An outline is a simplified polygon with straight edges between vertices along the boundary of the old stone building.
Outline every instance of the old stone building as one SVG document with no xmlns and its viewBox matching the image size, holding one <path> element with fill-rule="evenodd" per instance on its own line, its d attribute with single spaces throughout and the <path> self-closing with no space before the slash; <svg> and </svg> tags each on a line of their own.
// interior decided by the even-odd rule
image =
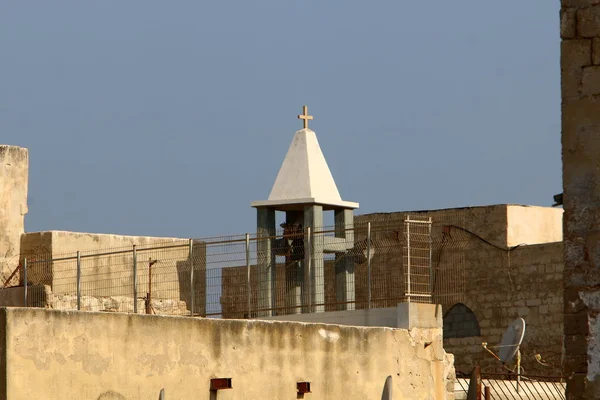
<svg viewBox="0 0 600 400">
<path fill-rule="evenodd" d="M 518 317 L 524 318 L 527 324 L 525 337 L 521 348 L 523 367 L 526 372 L 547 375 L 559 375 L 561 370 L 563 317 L 562 312 L 562 210 L 557 208 L 510 205 L 496 205 L 456 209 L 362 215 L 356 218 L 360 222 L 370 221 L 374 225 L 397 226 L 400 230 L 407 215 L 431 217 L 434 221 L 432 266 L 435 279 L 433 290 L 433 301 L 442 305 L 444 316 L 444 347 L 455 356 L 456 370 L 468 373 L 478 363 L 484 371 L 501 371 L 501 366 L 481 345 L 486 341 L 489 348 L 497 353 L 502 334 L 511 322 Z M 392 269 L 402 274 L 402 259 L 388 259 L 385 265 L 374 263 L 381 268 Z"/>
<path fill-rule="evenodd" d="M 600 292 L 598 288 L 600 273 L 600 237 L 598 229 L 600 222 L 600 193 L 597 188 L 600 177 L 600 160 L 598 156 L 600 149 L 600 0 L 561 0 L 561 68 L 563 193 L 565 214 L 564 223 L 565 268 L 564 273 L 564 297 L 565 373 L 568 380 L 567 399 L 600 398 L 600 318 Z"/>
<path fill-rule="evenodd" d="M 477 363 L 490 372 L 501 367 L 481 344 L 486 341 L 492 350 L 500 341 L 503 332 L 516 317 L 524 317 L 527 329 L 522 348 L 523 366 L 527 372 L 558 375 L 561 369 L 563 320 L 562 313 L 562 209 L 511 205 L 496 205 L 457 209 L 368 214 L 355 216 L 351 235 L 339 238 L 336 231 L 331 233 L 332 244 L 339 243 L 344 254 L 322 254 L 322 287 L 314 287 L 322 292 L 322 312 L 392 308 L 407 300 L 405 221 L 407 217 L 431 221 L 429 236 L 431 243 L 427 276 L 419 283 L 412 274 L 412 288 L 421 283 L 425 289 L 415 295 L 432 295 L 430 301 L 442 305 L 444 320 L 444 344 L 456 357 L 456 368 L 467 373 Z M 136 237 L 68 232 L 23 232 L 23 220 L 26 209 L 26 183 L 27 163 L 26 150 L 20 149 L 18 159 L 10 149 L 5 151 L 4 168 L 21 172 L 11 175 L 14 187 L 20 187 L 11 201 L 11 219 L 6 219 L 10 240 L 6 245 L 16 249 L 11 261 L 5 260 L 2 272 L 6 280 L 19 264 L 29 259 L 26 278 L 23 267 L 13 278 L 20 282 L 27 281 L 29 292 L 28 305 L 59 309 L 76 309 L 102 311 L 144 312 L 144 299 L 151 291 L 155 313 L 189 315 L 193 306 L 196 315 L 207 315 L 207 245 L 198 240 L 188 244 L 188 239 Z M 219 298 L 222 318 L 263 318 L 260 300 L 261 276 L 259 267 L 254 263 L 250 268 L 237 266 L 219 268 L 218 283 L 212 277 L 213 295 Z M 267 315 L 277 317 L 308 311 L 305 305 L 289 305 L 290 283 L 303 282 L 302 270 L 295 263 L 287 264 L 288 258 L 302 260 L 306 255 L 300 247 L 300 253 L 277 256 L 273 276 L 273 302 Z M 80 250 L 82 255 L 81 286 L 82 304 L 77 304 L 77 266 L 73 255 Z M 370 224 L 372 246 L 368 273 L 366 252 L 367 224 Z M 135 274 L 138 293 L 134 293 L 133 245 L 137 245 L 139 266 Z M 352 268 L 343 274 L 345 293 L 340 297 L 339 272 L 341 263 Z M 141 250 L 165 246 L 174 248 L 162 253 Z M 325 168 L 327 163 L 320 157 L 321 168 Z M 153 260 L 162 260 L 153 269 Z M 107 254 L 94 256 L 100 249 Z M 280 243 L 280 239 L 273 238 L 273 244 Z M 277 255 L 280 251 L 276 247 L 271 249 Z"/>
<path fill-rule="evenodd" d="M 513 205 L 494 205 L 454 209 L 368 214 L 355 216 L 356 242 L 363 240 L 366 223 L 371 222 L 373 254 L 371 265 L 371 309 L 391 308 L 406 300 L 406 251 L 401 242 L 392 233 L 403 235 L 406 216 L 431 218 L 433 222 L 432 235 L 433 302 L 442 305 L 444 326 L 444 347 L 455 356 L 456 370 L 467 373 L 478 363 L 484 371 L 499 372 L 502 366 L 482 346 L 483 341 L 488 343 L 488 348 L 497 353 L 502 334 L 512 321 L 519 317 L 524 318 L 527 324 L 525 337 L 521 348 L 523 368 L 528 373 L 559 376 L 562 364 L 563 306 L 562 284 L 563 280 L 562 209 L 556 208 Z M 232 267 L 223 269 L 221 302 L 224 318 L 247 318 L 258 307 L 256 266 L 251 266 L 251 299 L 248 304 L 247 267 Z M 355 265 L 356 310 L 367 309 L 367 265 L 364 259 Z M 339 311 L 335 296 L 335 260 L 325 260 L 325 311 Z M 277 304 L 274 312 L 275 318 L 301 312 L 285 307 L 285 262 L 276 265 L 277 275 Z M 303 320 L 300 315 L 293 320 Z"/>
<path fill-rule="evenodd" d="M 146 307 L 152 308 L 155 313 L 181 315 L 190 315 L 192 302 L 195 314 L 204 314 L 206 306 L 206 246 L 202 241 L 189 239 L 72 232 L 63 231 L 25 232 L 24 228 L 27 205 L 29 158 L 27 149 L 16 146 L 0 145 L 0 176 L 3 185 L 0 189 L 0 275 L 4 289 L 0 293 L 0 305 L 17 306 L 34 306 L 47 308 L 71 310 L 104 311 L 146 312 Z M 135 277 L 137 293 L 132 290 L 134 280 L 133 261 L 135 257 L 139 262 Z M 80 304 L 76 304 L 78 291 L 81 296 Z M 28 290 L 26 304 L 24 293 L 25 285 Z M 78 275 L 81 279 L 79 288 L 77 284 Z"/>
</svg>

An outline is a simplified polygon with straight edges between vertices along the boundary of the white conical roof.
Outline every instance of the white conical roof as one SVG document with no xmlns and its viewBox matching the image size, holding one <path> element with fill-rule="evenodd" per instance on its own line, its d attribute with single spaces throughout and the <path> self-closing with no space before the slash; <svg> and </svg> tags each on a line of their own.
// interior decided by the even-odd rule
<svg viewBox="0 0 600 400">
<path fill-rule="evenodd" d="M 342 200 L 334 180 L 318 142 L 315 132 L 309 129 L 303 129 L 296 132 L 275 181 L 267 201 L 252 202 L 252 207 L 303 204 L 320 204 L 343 208 L 358 208 L 358 203 L 348 202 Z"/>
</svg>

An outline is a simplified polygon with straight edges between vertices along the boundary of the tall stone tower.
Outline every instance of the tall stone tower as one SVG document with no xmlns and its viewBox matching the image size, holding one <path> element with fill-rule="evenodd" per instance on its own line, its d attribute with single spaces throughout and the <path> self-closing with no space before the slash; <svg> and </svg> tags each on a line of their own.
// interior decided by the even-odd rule
<svg viewBox="0 0 600 400">
<path fill-rule="evenodd" d="M 304 106 L 304 113 L 297 117 L 304 120 L 304 128 L 296 132 L 272 188 L 268 200 L 251 202 L 251 206 L 257 208 L 257 228 L 258 242 L 259 296 L 259 311 L 259 316 L 271 316 L 276 304 L 276 266 L 275 253 L 278 247 L 276 243 L 285 243 L 285 239 L 275 239 L 276 228 L 275 211 L 285 212 L 284 232 L 291 233 L 302 250 L 301 254 L 294 264 L 297 272 L 291 274 L 286 271 L 286 308 L 291 309 L 297 314 L 310 303 L 310 311 L 319 312 L 324 310 L 324 253 L 333 253 L 344 252 L 353 247 L 353 210 L 359 207 L 358 203 L 343 201 L 319 145 L 315 132 L 308 128 L 308 120 L 312 119 Z M 354 285 L 354 267 L 350 258 L 346 257 L 342 262 L 336 263 L 336 297 L 338 302 L 352 308 L 355 294 Z M 326 236 L 318 233 L 324 229 L 323 214 L 327 211 L 333 211 L 335 216 L 336 234 L 332 236 Z M 312 231 L 311 240 L 307 237 L 308 227 Z"/>
<path fill-rule="evenodd" d="M 24 233 L 24 221 L 27 210 L 28 172 L 28 153 L 27 149 L 15 146 L 0 145 L 0 265 L 0 273 L 3 283 L 17 266 L 19 261 L 21 235 Z"/>
<path fill-rule="evenodd" d="M 565 348 L 564 373 L 567 380 L 567 399 L 600 399 L 600 0 L 562 0 L 561 23 L 562 157 L 563 162 L 564 242 L 564 344 Z"/>
</svg>

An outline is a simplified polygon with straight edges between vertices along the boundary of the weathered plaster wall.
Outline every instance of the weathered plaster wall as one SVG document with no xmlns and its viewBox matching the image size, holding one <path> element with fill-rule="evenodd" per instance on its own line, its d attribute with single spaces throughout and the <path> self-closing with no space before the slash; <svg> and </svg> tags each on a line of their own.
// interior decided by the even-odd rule
<svg viewBox="0 0 600 400">
<path fill-rule="evenodd" d="M 600 0 L 561 0 L 561 19 L 562 159 L 563 163 L 564 237 L 565 248 L 564 253 L 565 266 L 564 275 L 564 326 L 566 359 L 564 371 L 567 377 L 567 399 L 600 398 L 600 289 L 600 203 L 600 192 L 598 182 L 600 178 L 600 87 Z"/>
<path fill-rule="evenodd" d="M 0 271 L 0 275 L 3 281 L 8 278 L 18 265 L 20 248 L 20 238 L 24 231 L 24 221 L 27 210 L 28 176 L 28 153 L 27 149 L 15 146 L 0 145 Z"/>
<path fill-rule="evenodd" d="M 61 309 L 73 309 L 77 275 L 76 253 L 80 250 L 81 260 L 81 285 L 84 298 L 82 309 L 99 310 L 128 310 L 133 308 L 133 245 L 137 246 L 137 275 L 138 301 L 146 297 L 150 286 L 152 299 L 164 301 L 156 304 L 155 312 L 159 309 L 166 312 L 169 303 L 173 314 L 181 314 L 187 305 L 188 311 L 191 303 L 189 239 L 148 237 L 56 231 L 24 233 L 21 243 L 21 258 L 28 258 L 28 284 L 46 286 L 44 299 L 31 299 L 34 304 L 42 303 L 49 307 Z M 206 295 L 206 247 L 204 242 L 193 241 L 194 294 L 194 311 L 201 314 L 205 313 Z M 149 259 L 157 262 L 152 267 L 152 278 L 151 285 L 149 278 L 150 270 Z M 60 259 L 66 257 L 70 259 L 50 262 L 34 262 L 39 260 Z M 25 278 L 21 271 L 21 282 Z M 98 253 L 112 253 L 97 256 Z"/>
<path fill-rule="evenodd" d="M 559 208 L 532 206 L 510 205 L 507 208 L 507 246 L 512 247 L 523 243 L 532 244 L 558 242 L 563 240 L 562 228 L 563 210 Z"/>
<path fill-rule="evenodd" d="M 394 399 L 424 400 L 453 398 L 453 378 L 452 357 L 444 352 L 439 331 L 433 330 L 346 327 L 342 326 L 283 322 L 221 320 L 97 313 L 84 313 L 12 308 L 0 310 L 0 375 L 6 384 L 0 386 L 0 398 L 26 398 L 96 400 L 111 392 L 126 400 L 158 398 L 159 391 L 164 388 L 166 397 L 176 399 L 275 399 L 296 398 L 296 382 L 310 381 L 312 393 L 304 397 L 312 399 L 381 399 L 386 377 L 392 377 Z M 209 381 L 215 377 L 232 378 L 233 389 L 220 391 L 217 398 L 209 392 Z"/>
</svg>

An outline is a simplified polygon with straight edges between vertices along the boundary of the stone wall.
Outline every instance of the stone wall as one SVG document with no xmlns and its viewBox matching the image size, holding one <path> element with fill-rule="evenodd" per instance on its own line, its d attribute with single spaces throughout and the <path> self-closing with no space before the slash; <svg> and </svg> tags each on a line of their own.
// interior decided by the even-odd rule
<svg viewBox="0 0 600 400">
<path fill-rule="evenodd" d="M 105 299 L 120 299 L 129 298 L 129 303 L 133 306 L 133 278 L 134 274 L 133 255 L 133 244 L 136 248 L 137 299 L 169 300 L 174 307 L 173 312 L 179 314 L 180 302 L 186 303 L 189 311 L 191 304 L 191 277 L 188 239 L 146 237 L 54 231 L 23 234 L 21 245 L 21 257 L 28 260 L 27 277 L 27 285 L 48 286 L 53 299 L 60 295 L 71 299 L 77 292 L 77 266 L 76 253 L 80 250 L 81 264 L 81 292 L 83 297 L 97 300 L 101 304 L 105 304 Z M 206 308 L 206 244 L 201 241 L 194 241 L 193 246 L 194 312 L 204 316 Z M 59 302 L 33 298 L 33 292 L 29 302 L 33 304 L 46 304 L 54 308 L 69 309 L 70 301 Z M 24 279 L 24 271 L 21 271 L 21 283 Z"/>
<path fill-rule="evenodd" d="M 47 399 L 157 399 L 162 388 L 167 399 L 272 399 L 303 398 L 296 390 L 297 382 L 310 382 L 311 393 L 304 397 L 312 399 L 381 399 L 386 379 L 391 376 L 393 399 L 431 400 L 453 399 L 454 377 L 452 357 L 444 352 L 439 330 L 371 328 L 285 322 L 224 320 L 100 313 L 63 312 L 34 309 L 0 309 L 0 398 Z M 232 388 L 215 393 L 209 390 L 211 378 L 231 378 Z"/>
<path fill-rule="evenodd" d="M 455 354 L 457 368 L 467 374 L 478 361 L 486 372 L 500 372 L 499 364 L 481 345 L 486 341 L 495 352 L 505 329 L 518 317 L 523 317 L 528 325 L 522 351 L 523 366 L 528 373 L 559 375 L 561 366 L 563 320 L 562 309 L 562 273 L 563 269 L 562 242 L 536 243 L 542 240 L 561 238 L 562 231 L 555 220 L 563 214 L 561 210 L 536 207 L 504 206 L 491 206 L 468 209 L 435 210 L 430 212 L 373 214 L 358 216 L 357 226 L 371 220 L 375 253 L 372 262 L 372 288 L 373 308 L 393 307 L 402 300 L 404 291 L 404 254 L 392 232 L 402 232 L 404 219 L 408 214 L 412 216 L 432 216 L 434 223 L 432 231 L 434 241 L 433 262 L 436 271 L 434 301 L 442 305 L 445 315 L 445 347 Z M 226 268 L 222 273 L 223 295 L 221 300 L 224 318 L 247 318 L 247 268 Z M 356 309 L 366 309 L 367 287 L 366 262 L 355 265 Z M 328 303 L 327 311 L 335 311 L 335 286 L 334 263 L 325 262 L 325 296 Z M 277 276 L 278 298 L 282 300 L 285 286 L 283 265 L 279 265 Z M 251 269 L 251 308 L 256 309 L 256 274 Z M 289 314 L 278 300 L 278 315 Z M 541 356 L 547 367 L 535 360 L 537 353 Z M 365 234 L 361 231 L 357 233 L 356 240 L 361 240 Z M 518 242 L 521 246 L 507 246 L 511 242 Z M 531 224 L 528 229 L 522 221 Z"/>
<path fill-rule="evenodd" d="M 482 342 L 487 342 L 490 349 L 496 353 L 505 329 L 517 318 L 522 317 L 526 322 L 526 332 L 521 349 L 523 367 L 529 374 L 559 375 L 561 370 L 563 317 L 562 312 L 562 242 L 518 247 L 509 252 L 483 245 L 477 251 L 471 251 L 466 265 L 467 285 L 461 303 L 463 328 L 469 327 L 471 331 L 476 331 L 472 318 L 476 317 L 480 332 L 480 336 L 467 336 L 461 331 L 453 330 L 446 335 L 447 329 L 456 328 L 450 325 L 447 313 L 452 311 L 452 305 L 445 305 L 446 313 L 444 317 L 444 343 L 447 350 L 455 355 L 457 370 L 468 373 L 477 362 L 481 365 L 484 372 L 501 372 L 500 364 L 482 347 Z M 464 318 L 466 313 L 463 307 L 467 307 L 472 313 L 469 318 Z M 538 353 L 547 366 L 541 364 L 535 359 Z M 452 320 L 457 316 L 450 313 Z"/>
<path fill-rule="evenodd" d="M 459 303 L 451 307 L 452 308 L 445 313 L 443 320 L 443 330 L 445 339 L 453 338 L 476 337 L 481 336 L 481 332 L 477 316 L 467 307 L 463 304 Z"/>
<path fill-rule="evenodd" d="M 355 223 L 359 224 L 370 221 L 375 229 L 379 226 L 396 226 L 408 216 L 421 217 L 431 217 L 436 223 L 458 224 L 462 228 L 472 232 L 476 232 L 486 240 L 499 246 L 510 247 L 524 243 L 535 244 L 562 241 L 562 220 L 563 210 L 559 208 L 506 204 L 493 205 L 433 210 L 363 214 L 355 217 Z"/>
<path fill-rule="evenodd" d="M 24 231 L 24 221 L 27 210 L 28 178 L 28 151 L 24 148 L 13 146 L 0 145 L 0 230 L 0 276 L 4 282 L 18 266 L 20 247 L 20 238 Z"/>
<path fill-rule="evenodd" d="M 522 349 L 523 366 L 528 373 L 560 374 L 563 320 L 562 313 L 562 242 L 534 244 L 542 240 L 560 238 L 561 229 L 556 228 L 556 215 L 561 215 L 560 211 L 542 211 L 537 207 L 519 207 L 517 213 L 522 214 L 529 209 L 533 213 L 518 220 L 510 210 L 512 206 L 490 206 L 471 209 L 435 210 L 430 212 L 408 213 L 371 214 L 358 217 L 359 224 L 370 220 L 375 227 L 385 223 L 390 230 L 401 230 L 405 216 L 431 216 L 434 222 L 433 237 L 434 242 L 433 263 L 436 271 L 434 301 L 441 304 L 446 314 L 458 305 L 472 311 L 480 330 L 480 336 L 467 336 L 457 331 L 463 328 L 476 332 L 473 321 L 454 321 L 463 317 L 452 313 L 445 321 L 445 348 L 455 355 L 457 369 L 468 374 L 476 363 L 480 363 L 483 371 L 500 372 L 499 363 L 482 347 L 482 342 L 488 342 L 491 347 L 499 344 L 504 331 L 515 318 L 524 317 L 528 326 Z M 402 280 L 403 268 L 402 251 L 391 251 L 381 260 L 373 257 L 374 269 L 385 268 L 388 273 L 396 273 L 398 282 Z M 523 227 L 523 220 L 541 228 L 539 234 Z M 539 353 L 551 366 L 542 366 L 534 357 Z M 525 244 L 518 247 L 508 245 L 511 241 Z M 360 289 L 363 279 L 357 279 L 357 293 Z M 378 287 L 373 287 L 375 299 Z M 526 239 L 534 242 L 527 245 Z"/>
<path fill-rule="evenodd" d="M 566 359 L 564 371 L 567 377 L 567 399 L 600 398 L 600 319 L 600 292 L 598 288 L 600 284 L 600 193 L 597 186 L 600 179 L 600 87 L 600 0 L 561 0 L 561 19 L 562 159 L 563 163 L 564 239 L 565 243 L 564 256 L 565 263 L 564 280 L 564 326 Z"/>
</svg>

